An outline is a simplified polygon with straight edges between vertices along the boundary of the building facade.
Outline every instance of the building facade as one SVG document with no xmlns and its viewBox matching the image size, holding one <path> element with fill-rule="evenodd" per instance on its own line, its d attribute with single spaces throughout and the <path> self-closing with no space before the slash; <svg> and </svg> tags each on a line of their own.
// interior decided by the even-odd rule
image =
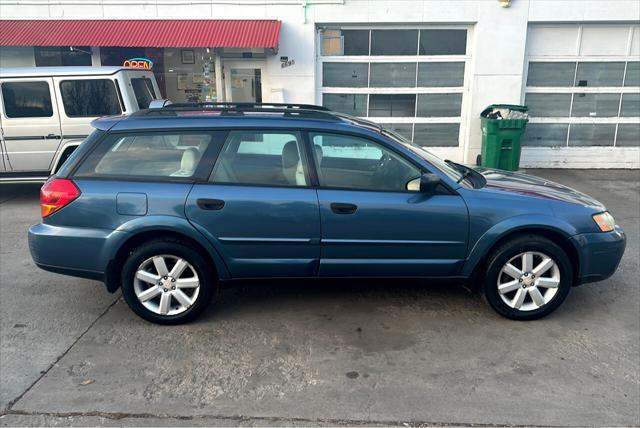
<svg viewBox="0 0 640 428">
<path fill-rule="evenodd" d="M 623 0 L 223 0 L 0 0 L 0 66 L 93 65 L 122 65 L 152 67 L 164 96 L 175 102 L 235 101 L 315 103 L 382 123 L 443 157 L 474 164 L 481 148 L 480 112 L 490 104 L 527 104 L 530 109 L 530 120 L 525 136 L 521 166 L 528 167 L 595 168 L 640 168 L 640 2 Z M 38 32 L 21 20 L 35 20 L 35 25 L 82 25 L 90 20 L 99 37 L 80 45 L 84 39 L 57 37 L 55 45 L 33 36 Z M 140 21 L 161 20 L 162 37 L 154 42 Z M 236 28 L 218 41 L 208 37 L 218 33 L 221 20 L 238 20 Z M 104 30 L 115 20 L 123 30 Z M 272 23 L 254 32 L 255 22 Z M 276 36 L 276 44 L 263 41 Z"/>
</svg>

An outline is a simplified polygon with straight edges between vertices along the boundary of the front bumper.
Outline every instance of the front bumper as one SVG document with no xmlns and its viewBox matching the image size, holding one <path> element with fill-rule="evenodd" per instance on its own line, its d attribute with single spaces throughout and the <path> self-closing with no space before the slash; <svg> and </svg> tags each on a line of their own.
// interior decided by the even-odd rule
<svg viewBox="0 0 640 428">
<path fill-rule="evenodd" d="M 28 233 L 29 248 L 33 259 L 37 266 L 45 270 L 72 276 L 100 280 L 104 280 L 108 264 L 113 252 L 113 242 L 120 241 L 125 233 L 109 230 L 56 226 L 41 223 L 30 227 Z"/>
<path fill-rule="evenodd" d="M 615 229 L 610 232 L 587 233 L 575 235 L 571 239 L 579 254 L 580 265 L 576 285 L 592 282 L 601 281 L 610 277 L 616 270 L 624 253 L 626 245 L 626 236 L 622 228 L 616 225 Z"/>
</svg>

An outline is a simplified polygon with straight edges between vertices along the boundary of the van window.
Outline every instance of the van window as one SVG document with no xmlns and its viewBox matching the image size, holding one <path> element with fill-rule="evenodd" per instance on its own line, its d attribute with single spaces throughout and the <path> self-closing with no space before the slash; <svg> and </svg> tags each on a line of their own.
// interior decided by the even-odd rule
<svg viewBox="0 0 640 428">
<path fill-rule="evenodd" d="M 101 143 L 99 148 L 91 153 L 76 172 L 76 176 L 85 177 L 116 176 L 121 177 L 165 177 L 188 178 L 193 176 L 202 157 L 214 136 L 209 133 L 154 133 L 150 134 L 111 135 Z"/>
<path fill-rule="evenodd" d="M 156 98 L 153 87 L 153 84 L 151 79 L 147 77 L 141 77 L 139 78 L 132 78 L 131 82 L 134 92 L 136 98 L 137 104 L 140 109 L 148 109 L 150 102 Z"/>
<path fill-rule="evenodd" d="M 116 115 L 122 112 L 115 85 L 113 81 L 109 79 L 87 79 L 85 80 L 65 80 L 60 83 L 60 89 L 65 112 L 68 117 L 92 117 L 110 115 Z"/>
<path fill-rule="evenodd" d="M 31 81 L 27 82 L 4 82 L 1 86 L 5 113 L 8 118 L 47 117 L 53 117 L 53 112 L 49 84 L 43 81 Z"/>
</svg>

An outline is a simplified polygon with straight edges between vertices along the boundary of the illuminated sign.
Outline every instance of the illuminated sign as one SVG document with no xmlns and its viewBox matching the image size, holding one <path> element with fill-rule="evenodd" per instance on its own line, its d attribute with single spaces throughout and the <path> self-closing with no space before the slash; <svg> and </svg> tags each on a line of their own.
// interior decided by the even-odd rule
<svg viewBox="0 0 640 428">
<path fill-rule="evenodd" d="M 148 69 L 146 70 L 152 69 L 153 65 L 153 61 L 147 58 L 130 58 L 132 59 L 128 59 L 123 62 L 123 66 L 126 67 L 140 69 Z"/>
</svg>

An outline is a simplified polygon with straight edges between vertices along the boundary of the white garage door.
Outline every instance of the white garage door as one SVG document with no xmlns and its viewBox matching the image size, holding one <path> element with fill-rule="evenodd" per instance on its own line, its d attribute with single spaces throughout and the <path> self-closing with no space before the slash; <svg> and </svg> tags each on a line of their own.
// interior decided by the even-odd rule
<svg viewBox="0 0 640 428">
<path fill-rule="evenodd" d="M 530 122 L 525 135 L 521 166 L 526 167 L 607 168 L 640 168 L 640 27 L 636 25 L 534 25 L 529 27 L 525 79 L 524 99 L 530 110 Z"/>
<path fill-rule="evenodd" d="M 470 28 L 459 26 L 439 26 L 403 28 L 379 26 L 368 28 L 356 27 L 320 27 L 318 31 L 318 98 L 323 105 L 335 110 L 362 117 L 385 125 L 403 135 L 408 139 L 431 148 L 437 153 L 447 157 L 462 157 L 460 143 L 464 132 L 469 76 Z"/>
</svg>

